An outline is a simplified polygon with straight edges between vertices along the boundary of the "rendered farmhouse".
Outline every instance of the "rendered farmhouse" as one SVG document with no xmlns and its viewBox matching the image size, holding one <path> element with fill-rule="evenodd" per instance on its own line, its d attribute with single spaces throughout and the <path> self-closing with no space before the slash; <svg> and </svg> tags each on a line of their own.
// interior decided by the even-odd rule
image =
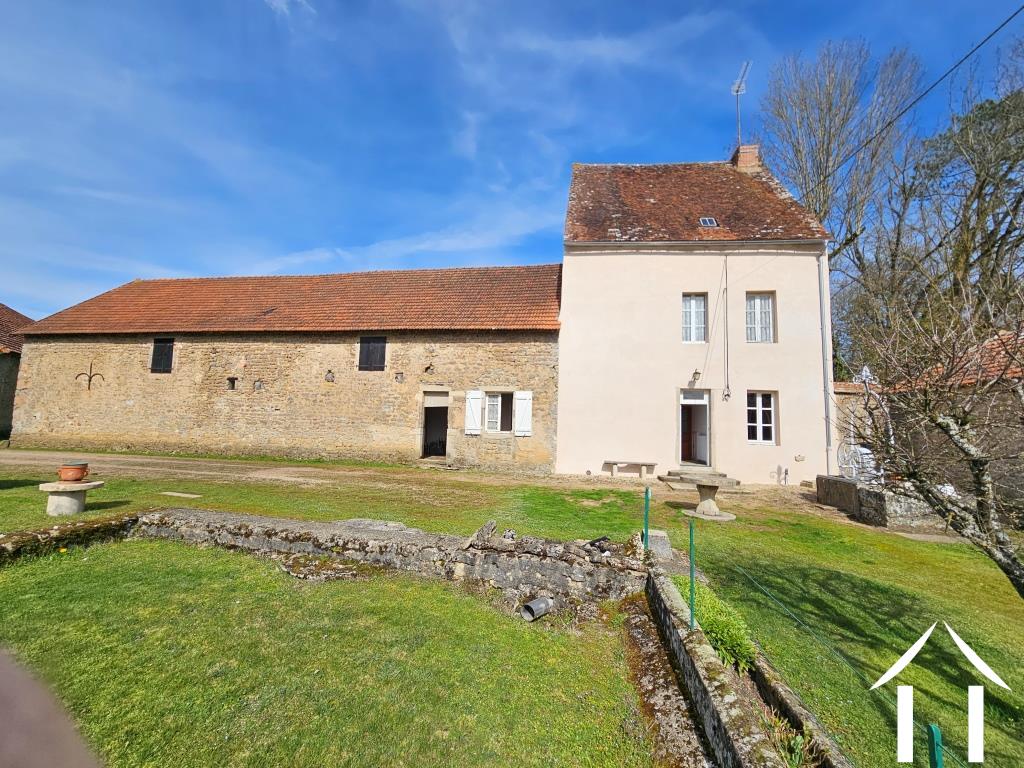
<svg viewBox="0 0 1024 768">
<path fill-rule="evenodd" d="M 575 165 L 569 195 L 561 265 L 377 272 L 315 276 L 136 280 L 25 328 L 11 439 L 19 446 L 64 446 L 323 456 L 407 461 L 439 456 L 452 465 L 543 472 L 600 474 L 619 464 L 655 463 L 657 472 L 703 464 L 746 482 L 797 481 L 827 472 L 830 437 L 830 330 L 825 231 L 762 166 L 756 146 L 742 146 L 729 162 L 652 165 Z"/>
</svg>

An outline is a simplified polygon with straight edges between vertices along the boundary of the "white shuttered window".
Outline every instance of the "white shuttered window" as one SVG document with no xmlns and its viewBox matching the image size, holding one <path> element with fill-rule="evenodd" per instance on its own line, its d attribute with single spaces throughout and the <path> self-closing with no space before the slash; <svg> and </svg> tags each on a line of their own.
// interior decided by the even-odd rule
<svg viewBox="0 0 1024 768">
<path fill-rule="evenodd" d="M 465 434 L 470 435 L 479 435 L 481 431 L 481 417 L 484 393 L 478 390 L 466 391 L 465 426 Z"/>
<path fill-rule="evenodd" d="M 757 343 L 774 343 L 774 293 L 747 293 L 746 298 L 746 341 Z"/>
<path fill-rule="evenodd" d="M 532 391 L 518 391 L 514 393 L 514 434 L 517 436 L 532 436 Z"/>
</svg>

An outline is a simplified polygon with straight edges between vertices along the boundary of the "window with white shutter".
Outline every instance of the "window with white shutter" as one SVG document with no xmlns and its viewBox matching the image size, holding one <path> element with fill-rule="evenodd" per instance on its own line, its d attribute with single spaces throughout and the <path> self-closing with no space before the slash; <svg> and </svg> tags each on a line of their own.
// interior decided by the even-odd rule
<svg viewBox="0 0 1024 768">
<path fill-rule="evenodd" d="M 707 309 L 707 294 L 682 294 L 682 341 L 686 343 L 706 343 Z"/>
<path fill-rule="evenodd" d="M 774 329 L 775 323 L 774 293 L 746 293 L 746 341 L 754 343 L 773 343 L 775 339 Z"/>
<path fill-rule="evenodd" d="M 514 393 L 514 435 L 519 436 L 532 436 L 532 391 L 518 391 Z"/>
<path fill-rule="evenodd" d="M 481 432 L 481 417 L 483 405 L 484 393 L 481 391 L 475 390 L 466 392 L 465 413 L 465 426 L 464 430 L 466 435 L 479 435 Z"/>
<path fill-rule="evenodd" d="M 511 432 L 513 428 L 513 392 L 492 392 L 486 394 L 485 425 L 486 432 Z"/>
</svg>

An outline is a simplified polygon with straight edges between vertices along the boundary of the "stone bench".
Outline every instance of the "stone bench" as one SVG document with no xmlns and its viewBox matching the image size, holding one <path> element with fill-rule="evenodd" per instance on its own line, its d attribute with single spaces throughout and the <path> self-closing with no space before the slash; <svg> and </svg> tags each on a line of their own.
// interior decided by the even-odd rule
<svg viewBox="0 0 1024 768">
<path fill-rule="evenodd" d="M 620 467 L 634 466 L 638 466 L 641 480 L 647 479 L 648 471 L 649 466 L 650 472 L 653 473 L 656 462 L 644 461 L 608 460 L 604 460 L 602 465 L 609 465 L 611 477 L 616 477 Z"/>
<path fill-rule="evenodd" d="M 51 516 L 57 516 L 77 514 L 84 511 L 87 491 L 99 488 L 104 485 L 104 481 L 83 481 L 73 482 L 57 481 L 39 485 L 39 490 L 48 493 L 47 508 L 47 514 Z"/>
</svg>

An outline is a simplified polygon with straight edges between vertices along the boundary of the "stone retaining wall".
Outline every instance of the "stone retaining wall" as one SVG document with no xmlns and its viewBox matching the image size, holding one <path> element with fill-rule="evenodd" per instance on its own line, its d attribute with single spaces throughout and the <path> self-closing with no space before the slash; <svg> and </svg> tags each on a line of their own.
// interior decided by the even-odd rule
<svg viewBox="0 0 1024 768">
<path fill-rule="evenodd" d="M 59 524 L 46 529 L 0 534 L 0 565 L 4 565 L 24 556 L 45 554 L 63 547 L 83 546 L 100 541 L 123 538 L 129 533 L 139 518 L 134 513 L 115 516 L 82 520 Z"/>
<path fill-rule="evenodd" d="M 799 733 L 803 733 L 811 740 L 818 765 L 824 768 L 853 768 L 852 764 L 817 719 L 786 684 L 781 676 L 762 654 L 758 653 L 751 675 L 763 700 L 785 719 Z"/>
<path fill-rule="evenodd" d="M 564 542 L 528 537 L 510 540 L 494 535 L 495 523 L 488 523 L 470 538 L 424 532 L 398 523 L 369 520 L 310 522 L 189 509 L 165 509 L 141 517 L 135 535 L 172 539 L 243 550 L 259 554 L 302 554 L 333 557 L 456 581 L 474 582 L 501 590 L 507 598 L 517 601 L 538 596 L 551 596 L 559 607 L 569 602 L 619 599 L 643 591 L 647 570 L 641 560 L 628 556 L 621 545 L 611 545 L 607 554 L 582 542 Z"/>
<path fill-rule="evenodd" d="M 942 530 L 945 522 L 923 501 L 842 477 L 819 475 L 816 482 L 816 495 L 818 503 L 833 506 L 848 514 L 853 520 L 878 527 L 912 528 L 922 530 Z"/>
<path fill-rule="evenodd" d="M 772 747 L 755 705 L 741 694 L 736 673 L 722 663 L 700 629 L 689 630 L 689 610 L 675 586 L 661 568 L 653 567 L 645 584 L 648 603 L 671 661 L 689 694 L 704 726 L 705 734 L 720 768 L 784 768 L 784 762 Z"/>
</svg>

